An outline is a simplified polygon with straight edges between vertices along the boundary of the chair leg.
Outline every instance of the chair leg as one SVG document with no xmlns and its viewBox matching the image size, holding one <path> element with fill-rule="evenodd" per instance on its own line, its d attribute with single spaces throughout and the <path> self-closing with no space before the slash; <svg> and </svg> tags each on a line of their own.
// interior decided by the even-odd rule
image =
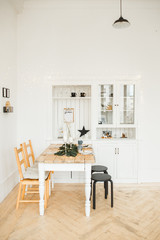
<svg viewBox="0 0 160 240">
<path fill-rule="evenodd" d="M 27 195 L 28 185 L 26 185 L 25 190 L 25 195 Z"/>
<path fill-rule="evenodd" d="M 22 201 L 24 198 L 26 185 L 23 185 L 22 194 Z"/>
<path fill-rule="evenodd" d="M 49 196 L 51 196 L 51 179 L 49 179 Z"/>
<path fill-rule="evenodd" d="M 113 207 L 113 182 L 114 181 L 110 180 L 111 186 L 111 207 Z"/>
<path fill-rule="evenodd" d="M 94 181 L 93 184 L 93 209 L 96 209 L 96 181 Z"/>
<path fill-rule="evenodd" d="M 20 181 L 19 185 L 19 189 L 17 198 L 16 209 L 18 209 L 19 205 L 20 198 L 21 194 L 22 183 Z"/>
</svg>

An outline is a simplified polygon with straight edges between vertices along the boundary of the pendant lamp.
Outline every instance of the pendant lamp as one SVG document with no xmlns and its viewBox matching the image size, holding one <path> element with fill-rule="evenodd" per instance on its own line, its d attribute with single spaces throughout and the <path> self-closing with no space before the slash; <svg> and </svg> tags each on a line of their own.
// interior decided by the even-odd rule
<svg viewBox="0 0 160 240">
<path fill-rule="evenodd" d="M 113 23 L 113 27 L 119 29 L 126 28 L 130 26 L 130 24 L 128 20 L 123 18 L 122 15 L 122 0 L 120 0 L 120 18 Z"/>
</svg>

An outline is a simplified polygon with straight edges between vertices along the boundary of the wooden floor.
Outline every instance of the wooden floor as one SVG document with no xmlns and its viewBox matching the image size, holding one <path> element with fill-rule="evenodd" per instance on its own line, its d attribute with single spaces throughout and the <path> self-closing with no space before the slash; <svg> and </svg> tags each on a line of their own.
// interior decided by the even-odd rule
<svg viewBox="0 0 160 240">
<path fill-rule="evenodd" d="M 96 210 L 91 209 L 91 214 L 89 218 L 85 217 L 84 208 L 84 202 L 85 198 L 84 193 L 84 184 L 55 184 L 55 188 L 49 200 L 47 209 L 44 216 L 39 216 L 38 204 L 34 203 L 21 203 L 19 208 L 16 212 L 15 208 L 18 189 L 17 186 L 0 205 L 0 240 L 44 240 L 48 239 L 61 240 L 144 240 L 160 240 L 160 184 L 142 185 L 130 184 L 126 185 L 114 184 L 114 208 L 110 208 L 110 195 L 107 200 L 104 199 L 103 184 L 97 184 L 97 206 Z"/>
</svg>

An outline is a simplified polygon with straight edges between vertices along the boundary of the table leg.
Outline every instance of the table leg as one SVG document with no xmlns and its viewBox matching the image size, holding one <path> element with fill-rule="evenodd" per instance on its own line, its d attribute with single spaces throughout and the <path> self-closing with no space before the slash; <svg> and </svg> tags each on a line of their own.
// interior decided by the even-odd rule
<svg viewBox="0 0 160 240">
<path fill-rule="evenodd" d="M 45 189 L 44 183 L 45 179 L 44 181 L 45 173 L 43 163 L 39 163 L 39 196 L 40 194 L 39 209 L 40 215 L 44 215 L 44 187 Z"/>
<path fill-rule="evenodd" d="M 90 215 L 90 199 L 91 185 L 90 186 L 91 178 L 91 164 L 85 164 L 85 194 L 86 198 L 85 205 L 85 213 L 88 218 Z"/>
</svg>

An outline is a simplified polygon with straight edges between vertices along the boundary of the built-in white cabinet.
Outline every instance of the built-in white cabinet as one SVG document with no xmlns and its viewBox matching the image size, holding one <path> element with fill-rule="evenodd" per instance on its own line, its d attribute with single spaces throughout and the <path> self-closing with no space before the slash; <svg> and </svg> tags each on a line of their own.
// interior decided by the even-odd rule
<svg viewBox="0 0 160 240">
<path fill-rule="evenodd" d="M 137 141 L 138 143 L 137 135 L 137 87 L 136 80 L 113 80 L 111 81 L 97 81 L 92 83 L 87 81 L 81 85 L 72 84 L 64 85 L 55 84 L 52 88 L 52 124 L 53 142 L 58 142 L 63 143 L 64 111 L 67 109 L 73 113 L 72 118 L 73 120 L 70 125 L 70 129 L 74 141 L 76 144 L 80 136 L 79 130 L 84 126 L 87 130 L 91 130 L 81 139 L 86 143 L 92 143 L 95 155 L 96 164 L 101 164 L 107 166 L 109 174 L 111 175 L 115 182 L 137 182 L 138 175 L 137 160 Z M 60 182 L 83 182 L 84 178 L 83 174 L 78 172 L 74 173 L 69 172 L 64 176 L 60 173 L 56 173 L 56 179 Z"/>
<path fill-rule="evenodd" d="M 135 179 L 137 179 L 137 144 L 135 143 L 127 143 L 123 144 L 121 143 L 117 143 L 116 152 L 116 175 L 116 179 L 119 180 L 125 180 L 127 181 L 129 179 L 131 181 Z"/>
<path fill-rule="evenodd" d="M 128 141 L 124 143 L 122 143 L 118 141 L 112 141 L 108 142 L 98 141 L 94 143 L 95 154 L 96 156 L 96 164 L 98 164 L 103 165 L 108 167 L 108 172 L 112 177 L 115 182 L 137 182 L 137 143 L 134 141 Z"/>
<path fill-rule="evenodd" d="M 113 83 L 102 84 L 98 86 L 98 116 L 97 123 L 98 121 L 96 137 L 97 139 L 104 138 L 123 138 L 136 139 L 136 85 L 133 81 L 132 83 L 116 81 Z"/>
</svg>

